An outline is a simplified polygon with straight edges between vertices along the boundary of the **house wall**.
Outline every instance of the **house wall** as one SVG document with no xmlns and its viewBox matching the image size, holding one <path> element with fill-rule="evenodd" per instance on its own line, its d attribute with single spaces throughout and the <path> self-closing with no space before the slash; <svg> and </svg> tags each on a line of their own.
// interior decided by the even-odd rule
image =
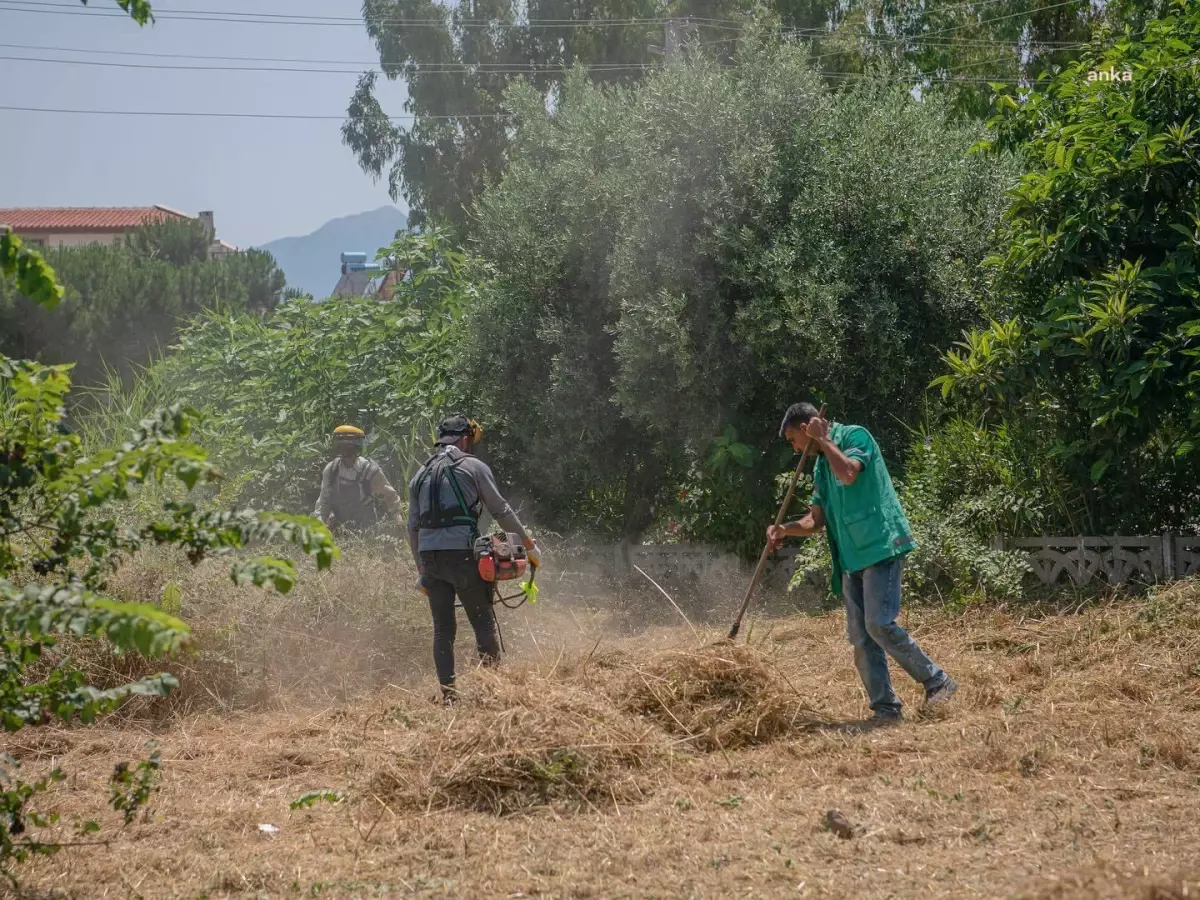
<svg viewBox="0 0 1200 900">
<path fill-rule="evenodd" d="M 110 244 L 117 243 L 123 238 L 125 232 L 101 232 L 25 233 L 18 232 L 18 237 L 32 245 L 50 248 L 82 246 L 87 244 L 102 243 Z"/>
</svg>

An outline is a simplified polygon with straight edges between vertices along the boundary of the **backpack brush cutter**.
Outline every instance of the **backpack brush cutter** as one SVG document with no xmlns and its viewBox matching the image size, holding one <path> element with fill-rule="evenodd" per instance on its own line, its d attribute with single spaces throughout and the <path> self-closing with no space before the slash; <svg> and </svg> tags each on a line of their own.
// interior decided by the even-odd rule
<svg viewBox="0 0 1200 900">
<path fill-rule="evenodd" d="M 502 633 L 494 606 L 497 601 L 508 609 L 517 609 L 527 601 L 534 605 L 537 601 L 538 589 L 534 582 L 537 567 L 528 557 L 522 542 L 516 534 L 494 534 L 478 537 L 474 543 L 473 552 L 480 576 L 491 586 L 493 613 L 501 646 L 501 651 L 505 653 Z M 518 592 L 505 596 L 500 591 L 500 583 L 521 578 L 528 569 L 529 578 L 518 585 Z"/>
</svg>

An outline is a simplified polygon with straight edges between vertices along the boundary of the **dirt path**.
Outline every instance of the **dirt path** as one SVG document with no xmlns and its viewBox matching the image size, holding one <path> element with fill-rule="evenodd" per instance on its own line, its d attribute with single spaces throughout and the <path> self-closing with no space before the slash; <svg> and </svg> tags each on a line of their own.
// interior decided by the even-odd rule
<svg viewBox="0 0 1200 900">
<path fill-rule="evenodd" d="M 626 699 L 664 646 L 695 647 L 688 629 L 668 629 L 583 651 L 541 647 L 494 680 L 476 672 L 464 680 L 470 696 L 457 711 L 434 707 L 431 683 L 416 690 L 391 688 L 344 707 L 182 718 L 158 735 L 140 726 L 28 730 L 7 740 L 30 774 L 57 763 L 72 776 L 49 797 L 65 822 L 98 816 L 111 846 L 73 849 L 22 867 L 24 884 L 43 896 L 172 898 L 436 895 L 466 897 L 1198 897 L 1200 892 L 1200 644 L 1196 613 L 1179 603 L 1118 607 L 1038 620 L 991 613 L 909 619 L 924 646 L 964 684 L 952 714 L 935 720 L 918 717 L 916 686 L 895 672 L 910 718 L 898 728 L 862 731 L 848 725 L 866 712 L 837 614 L 758 624 L 753 648 L 801 703 L 814 707 L 790 731 L 764 744 L 733 750 L 701 750 L 668 723 L 628 711 Z M 138 757 L 151 736 L 161 743 L 165 775 L 149 815 L 122 831 L 115 815 L 99 811 L 114 761 Z M 547 804 L 515 816 L 484 811 L 495 795 L 535 803 L 521 779 L 547 788 Z M 289 801 L 319 788 L 346 792 L 347 800 L 289 812 Z M 839 808 L 856 832 L 845 840 L 823 828 L 824 815 Z"/>
</svg>

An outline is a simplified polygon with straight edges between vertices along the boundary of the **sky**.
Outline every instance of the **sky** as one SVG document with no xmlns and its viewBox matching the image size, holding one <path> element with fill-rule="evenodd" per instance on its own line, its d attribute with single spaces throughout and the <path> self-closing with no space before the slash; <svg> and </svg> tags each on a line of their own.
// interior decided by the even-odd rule
<svg viewBox="0 0 1200 900">
<path fill-rule="evenodd" d="M 308 234 L 330 219 L 391 204 L 385 177 L 375 184 L 341 142 L 340 125 L 359 73 L 376 65 L 378 57 L 362 23 L 359 0 L 151 0 L 158 22 L 140 28 L 110 0 L 91 0 L 87 8 L 72 0 L 0 0 L 0 106 L 109 111 L 124 110 L 319 115 L 335 117 L 323 120 L 98 115 L 0 110 L 0 206 L 170 206 L 190 214 L 212 209 L 219 237 L 239 247 L 255 246 L 277 238 Z M 293 17 L 336 17 L 345 24 L 258 23 L 168 18 L 187 9 L 216 18 L 227 12 Z M 403 115 L 404 85 L 380 79 L 377 95 L 390 115 Z M 333 61 L 337 64 L 185 59 L 182 55 Z M 229 71 L 238 67 L 336 68 L 334 72 Z M 65 64 L 62 60 L 131 64 L 150 68 Z M 226 67 L 209 71 L 169 71 L 162 66 Z"/>
</svg>

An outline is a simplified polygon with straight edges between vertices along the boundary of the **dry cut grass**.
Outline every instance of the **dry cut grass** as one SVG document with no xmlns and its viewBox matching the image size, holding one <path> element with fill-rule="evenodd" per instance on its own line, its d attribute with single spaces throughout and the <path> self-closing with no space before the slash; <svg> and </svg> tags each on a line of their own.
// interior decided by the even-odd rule
<svg viewBox="0 0 1200 900">
<path fill-rule="evenodd" d="M 671 732 L 687 736 L 699 748 L 707 750 L 731 750 L 765 742 L 813 724 L 829 721 L 806 704 L 771 657 L 751 647 L 724 642 L 696 649 L 663 652 L 644 665 L 633 667 L 621 705 L 629 711 L 650 717 Z"/>
<path fill-rule="evenodd" d="M 867 712 L 838 614 L 760 622 L 750 645 L 699 646 L 689 630 L 660 628 L 622 639 L 541 634 L 510 626 L 511 656 L 502 670 L 464 673 L 464 703 L 448 710 L 433 704 L 433 682 L 394 684 L 344 702 L 276 707 L 254 712 L 179 714 L 155 736 L 163 744 L 164 780 L 149 814 L 124 830 L 113 814 L 101 815 L 109 846 L 77 848 L 23 868 L 24 881 L 37 896 L 180 898 L 451 896 L 638 898 L 642 897 L 1085 898 L 1163 900 L 1200 896 L 1200 582 L 1179 584 L 1147 601 L 1101 605 L 1067 615 L 980 609 L 952 619 L 935 613 L 909 614 L 907 624 L 919 641 L 963 686 L 948 716 L 920 716 L 918 686 L 893 673 L 909 716 L 898 728 L 868 729 L 859 721 Z M 64 814 L 60 835 L 96 812 L 113 762 L 137 757 L 150 733 L 135 720 L 91 728 L 21 731 L 8 746 L 35 773 L 54 763 L 74 774 L 45 800 Z M 290 800 L 315 789 L 343 792 L 345 800 L 291 811 Z"/>
<path fill-rule="evenodd" d="M 662 764 L 667 751 L 656 729 L 621 716 L 606 702 L 573 686 L 526 670 L 505 676 L 482 670 L 465 699 L 471 711 L 453 717 L 444 730 L 433 732 L 417 731 L 371 779 L 370 794 L 386 803 L 415 809 L 454 808 L 504 815 L 553 804 L 571 813 L 645 800 L 650 792 L 640 776 Z"/>
</svg>

